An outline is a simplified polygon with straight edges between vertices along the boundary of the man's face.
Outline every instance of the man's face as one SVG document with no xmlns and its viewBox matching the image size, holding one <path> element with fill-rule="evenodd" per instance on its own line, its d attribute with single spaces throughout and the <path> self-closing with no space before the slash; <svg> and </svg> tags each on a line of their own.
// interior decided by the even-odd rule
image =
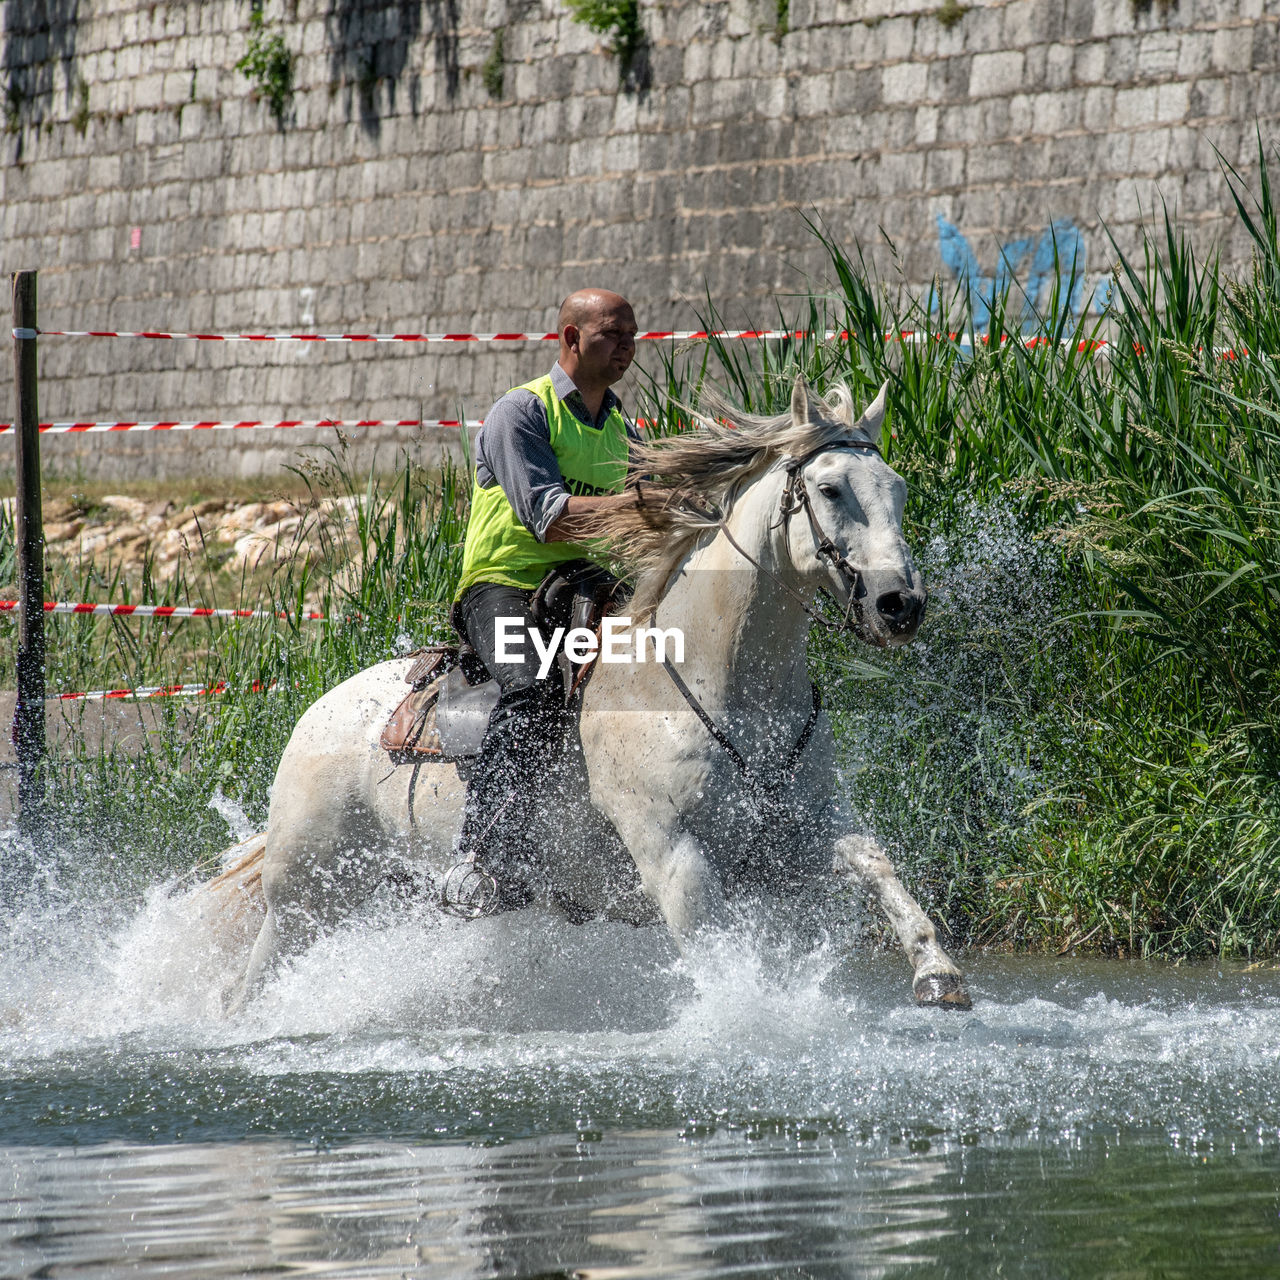
<svg viewBox="0 0 1280 1280">
<path fill-rule="evenodd" d="M 589 314 L 576 329 L 577 339 L 575 350 L 579 374 L 586 380 L 605 385 L 616 383 L 626 372 L 634 357 L 637 326 L 632 309 L 624 300 L 601 305 Z M 572 340 L 573 326 L 565 334 Z"/>
</svg>

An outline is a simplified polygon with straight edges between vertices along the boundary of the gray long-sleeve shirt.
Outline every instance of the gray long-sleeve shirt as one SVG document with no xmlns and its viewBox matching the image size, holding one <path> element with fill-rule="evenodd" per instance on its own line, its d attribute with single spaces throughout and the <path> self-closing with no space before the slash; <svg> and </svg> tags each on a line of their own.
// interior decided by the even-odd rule
<svg viewBox="0 0 1280 1280">
<path fill-rule="evenodd" d="M 550 429 L 543 400 L 529 391 L 518 387 L 501 397 L 490 410 L 476 439 L 476 476 L 482 489 L 499 484 L 518 518 L 539 542 L 545 542 L 547 530 L 564 511 L 570 496 L 550 442 Z M 572 379 L 557 362 L 551 371 L 553 391 L 579 421 L 598 430 L 615 407 L 622 411 L 619 399 L 611 390 L 606 391 L 599 415 L 593 421 Z M 638 443 L 640 436 L 624 413 L 629 438 Z"/>
</svg>

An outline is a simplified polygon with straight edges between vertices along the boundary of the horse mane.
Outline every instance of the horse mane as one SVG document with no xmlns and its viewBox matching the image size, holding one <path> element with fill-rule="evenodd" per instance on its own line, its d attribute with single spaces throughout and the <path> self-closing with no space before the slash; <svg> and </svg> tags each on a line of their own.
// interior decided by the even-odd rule
<svg viewBox="0 0 1280 1280">
<path fill-rule="evenodd" d="M 738 490 L 784 456 L 800 456 L 828 444 L 850 438 L 857 418 L 848 387 L 838 383 L 822 398 L 809 394 L 808 422 L 796 424 L 790 411 L 769 417 L 749 414 L 714 392 L 704 393 L 699 411 L 690 411 L 696 428 L 632 447 L 629 480 L 644 483 L 644 501 L 612 507 L 582 520 L 589 537 L 602 539 L 637 581 L 630 608 L 632 618 L 649 617 L 664 593 L 671 576 L 704 534 L 718 527 L 736 500 Z"/>
</svg>

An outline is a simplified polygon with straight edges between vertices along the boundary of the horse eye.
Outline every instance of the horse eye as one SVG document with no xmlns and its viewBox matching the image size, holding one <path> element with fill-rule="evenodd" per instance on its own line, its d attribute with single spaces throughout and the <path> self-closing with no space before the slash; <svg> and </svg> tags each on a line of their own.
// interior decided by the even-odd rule
<svg viewBox="0 0 1280 1280">
<path fill-rule="evenodd" d="M 834 500 L 840 496 L 840 491 L 838 486 L 828 483 L 823 483 L 818 485 L 819 493 L 826 498 Z"/>
</svg>

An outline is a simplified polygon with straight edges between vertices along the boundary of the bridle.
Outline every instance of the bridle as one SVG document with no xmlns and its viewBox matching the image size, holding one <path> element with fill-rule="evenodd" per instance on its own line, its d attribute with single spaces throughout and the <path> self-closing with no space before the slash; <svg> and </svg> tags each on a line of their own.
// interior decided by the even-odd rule
<svg viewBox="0 0 1280 1280">
<path fill-rule="evenodd" d="M 882 456 L 878 445 L 869 440 L 849 439 L 818 445 L 805 454 L 785 461 L 786 479 L 780 501 L 779 519 L 769 528 L 786 530 L 793 515 L 803 509 L 816 543 L 815 555 L 834 569 L 847 588 L 848 600 L 843 618 L 837 622 L 815 608 L 798 592 L 756 559 L 741 546 L 722 518 L 716 526 L 739 554 L 799 603 L 803 611 L 816 623 L 831 630 L 850 630 L 861 639 L 871 641 L 871 635 L 865 623 L 863 603 L 867 593 L 861 570 L 852 564 L 823 528 L 818 518 L 802 474 L 809 462 L 821 453 L 842 449 L 870 452 Z"/>
</svg>

